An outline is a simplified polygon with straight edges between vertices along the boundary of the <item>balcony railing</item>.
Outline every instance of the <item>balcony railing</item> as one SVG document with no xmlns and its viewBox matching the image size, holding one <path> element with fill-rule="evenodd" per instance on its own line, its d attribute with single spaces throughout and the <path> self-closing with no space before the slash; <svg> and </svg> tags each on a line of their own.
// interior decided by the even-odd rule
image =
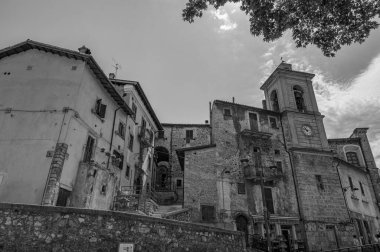
<svg viewBox="0 0 380 252">
<path fill-rule="evenodd" d="M 250 165 L 251 166 L 248 166 L 244 167 L 244 175 L 245 179 L 247 179 L 259 182 L 262 177 L 264 181 L 271 181 L 278 180 L 282 178 L 284 174 L 283 173 L 279 168 L 275 167 L 269 167 L 261 168 Z"/>
<path fill-rule="evenodd" d="M 140 204 L 144 204 L 144 201 L 148 200 L 152 200 L 157 203 L 158 199 L 156 193 L 149 188 L 150 189 L 145 189 L 141 186 L 123 186 L 122 185 L 121 190 L 118 191 L 116 197 L 115 195 L 114 200 L 113 209 L 119 211 L 137 211 L 139 208 Z"/>
</svg>

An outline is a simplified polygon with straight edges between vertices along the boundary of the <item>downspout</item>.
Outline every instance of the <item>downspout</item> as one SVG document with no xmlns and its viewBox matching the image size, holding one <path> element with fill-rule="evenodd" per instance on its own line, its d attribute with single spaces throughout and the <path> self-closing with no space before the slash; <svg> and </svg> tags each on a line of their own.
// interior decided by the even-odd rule
<svg viewBox="0 0 380 252">
<path fill-rule="evenodd" d="M 109 155 L 107 161 L 107 170 L 109 169 L 109 165 L 111 154 L 112 146 L 113 142 L 114 130 L 116 118 L 116 115 L 117 111 L 122 107 L 118 107 L 114 112 L 113 124 L 112 127 L 110 143 L 109 151 Z M 113 193 L 113 194 L 111 198 L 113 203 L 114 201 L 114 197 L 116 188 L 114 186 Z M 121 178 L 122 174 L 120 172 L 120 179 L 121 181 Z M 113 208 L 113 204 L 112 202 L 111 208 Z M 120 182 L 119 180 L 119 185 L 120 187 Z"/>
<path fill-rule="evenodd" d="M 304 241 L 305 250 L 308 251 L 309 251 L 309 247 L 308 245 L 306 232 L 305 228 L 304 215 L 299 201 L 300 201 L 299 193 L 298 182 L 295 172 L 294 164 L 293 163 L 293 159 L 291 154 L 288 149 L 286 142 L 286 140 L 284 130 L 282 119 L 282 112 L 280 115 L 280 121 L 285 150 L 287 153 L 289 157 L 293 180 L 295 188 L 295 192 L 296 196 L 298 210 L 300 218 L 301 224 L 302 235 L 303 235 L 305 240 Z"/>
<path fill-rule="evenodd" d="M 116 118 L 116 114 L 119 109 L 121 109 L 121 107 L 118 107 L 114 112 L 114 116 L 112 128 L 111 135 L 111 137 L 109 151 L 110 155 L 108 157 L 107 164 L 107 168 L 106 166 L 107 170 L 109 168 L 109 164 L 111 155 L 112 146 L 113 142 L 114 130 Z"/>
</svg>

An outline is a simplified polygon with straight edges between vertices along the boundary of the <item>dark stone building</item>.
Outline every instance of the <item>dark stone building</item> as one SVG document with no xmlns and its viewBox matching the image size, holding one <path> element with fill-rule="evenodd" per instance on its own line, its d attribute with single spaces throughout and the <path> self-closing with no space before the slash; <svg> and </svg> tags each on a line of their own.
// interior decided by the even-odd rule
<svg viewBox="0 0 380 252">
<path fill-rule="evenodd" d="M 195 137 L 195 142 L 187 141 L 186 127 L 164 125 L 165 137 L 156 141 L 156 148 L 167 148 L 170 157 L 167 161 L 167 166 L 177 180 L 183 175 L 183 207 L 191 210 L 190 221 L 204 223 L 213 226 L 246 232 L 247 244 L 255 243 L 255 237 L 269 237 L 274 248 L 285 244 L 288 250 L 298 247 L 308 251 L 353 246 L 353 235 L 357 234 L 364 243 L 370 243 L 379 226 L 378 220 L 379 176 L 366 135 L 366 129 L 356 129 L 351 137 L 347 141 L 355 141 L 353 145 L 347 145 L 336 139 L 328 140 L 324 128 L 323 115 L 319 112 L 312 85 L 313 74 L 293 71 L 290 64 L 281 63 L 261 87 L 265 94 L 263 109 L 219 100 L 213 102 L 210 115 L 210 126 L 198 126 L 193 129 L 201 132 L 204 127 L 205 136 Z M 351 174 L 363 189 L 362 205 L 348 203 L 349 190 L 353 192 L 355 187 L 346 187 L 347 174 Z"/>
</svg>

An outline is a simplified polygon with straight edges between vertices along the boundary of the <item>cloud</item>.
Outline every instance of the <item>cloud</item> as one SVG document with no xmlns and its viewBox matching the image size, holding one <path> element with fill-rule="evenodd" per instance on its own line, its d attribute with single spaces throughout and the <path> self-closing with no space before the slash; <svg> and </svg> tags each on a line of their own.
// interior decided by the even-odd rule
<svg viewBox="0 0 380 252">
<path fill-rule="evenodd" d="M 261 57 L 265 59 L 265 64 L 260 68 L 264 77 L 260 81 L 264 81 L 275 68 L 281 62 L 280 57 L 288 63 L 292 64 L 294 70 L 314 73 L 313 85 L 320 112 L 325 115 L 324 122 L 327 134 L 329 138 L 340 138 L 349 137 L 353 130 L 358 127 L 369 127 L 368 136 L 376 162 L 379 166 L 380 162 L 380 85 L 378 84 L 380 69 L 380 54 L 374 57 L 369 65 L 363 72 L 352 79 L 349 83 L 345 83 L 329 78 L 330 73 L 321 71 L 319 67 L 311 64 L 306 56 L 300 56 L 290 41 L 290 37 L 285 37 L 275 42 L 271 43 L 267 51 Z"/>
<path fill-rule="evenodd" d="M 210 12 L 213 17 L 218 20 L 222 23 L 219 27 L 219 32 L 224 32 L 233 30 L 237 28 L 238 27 L 237 22 L 232 21 L 231 16 L 231 15 L 236 13 L 236 12 L 239 8 L 240 5 L 236 4 L 228 4 L 216 10 L 211 10 Z"/>
</svg>

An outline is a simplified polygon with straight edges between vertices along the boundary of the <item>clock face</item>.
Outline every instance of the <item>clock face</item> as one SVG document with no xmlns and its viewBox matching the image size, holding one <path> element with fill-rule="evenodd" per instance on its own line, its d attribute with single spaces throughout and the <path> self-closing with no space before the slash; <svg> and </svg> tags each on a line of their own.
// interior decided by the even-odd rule
<svg viewBox="0 0 380 252">
<path fill-rule="evenodd" d="M 312 131 L 311 127 L 307 125 L 303 125 L 302 127 L 302 131 L 305 135 L 310 136 L 312 135 Z"/>
</svg>

